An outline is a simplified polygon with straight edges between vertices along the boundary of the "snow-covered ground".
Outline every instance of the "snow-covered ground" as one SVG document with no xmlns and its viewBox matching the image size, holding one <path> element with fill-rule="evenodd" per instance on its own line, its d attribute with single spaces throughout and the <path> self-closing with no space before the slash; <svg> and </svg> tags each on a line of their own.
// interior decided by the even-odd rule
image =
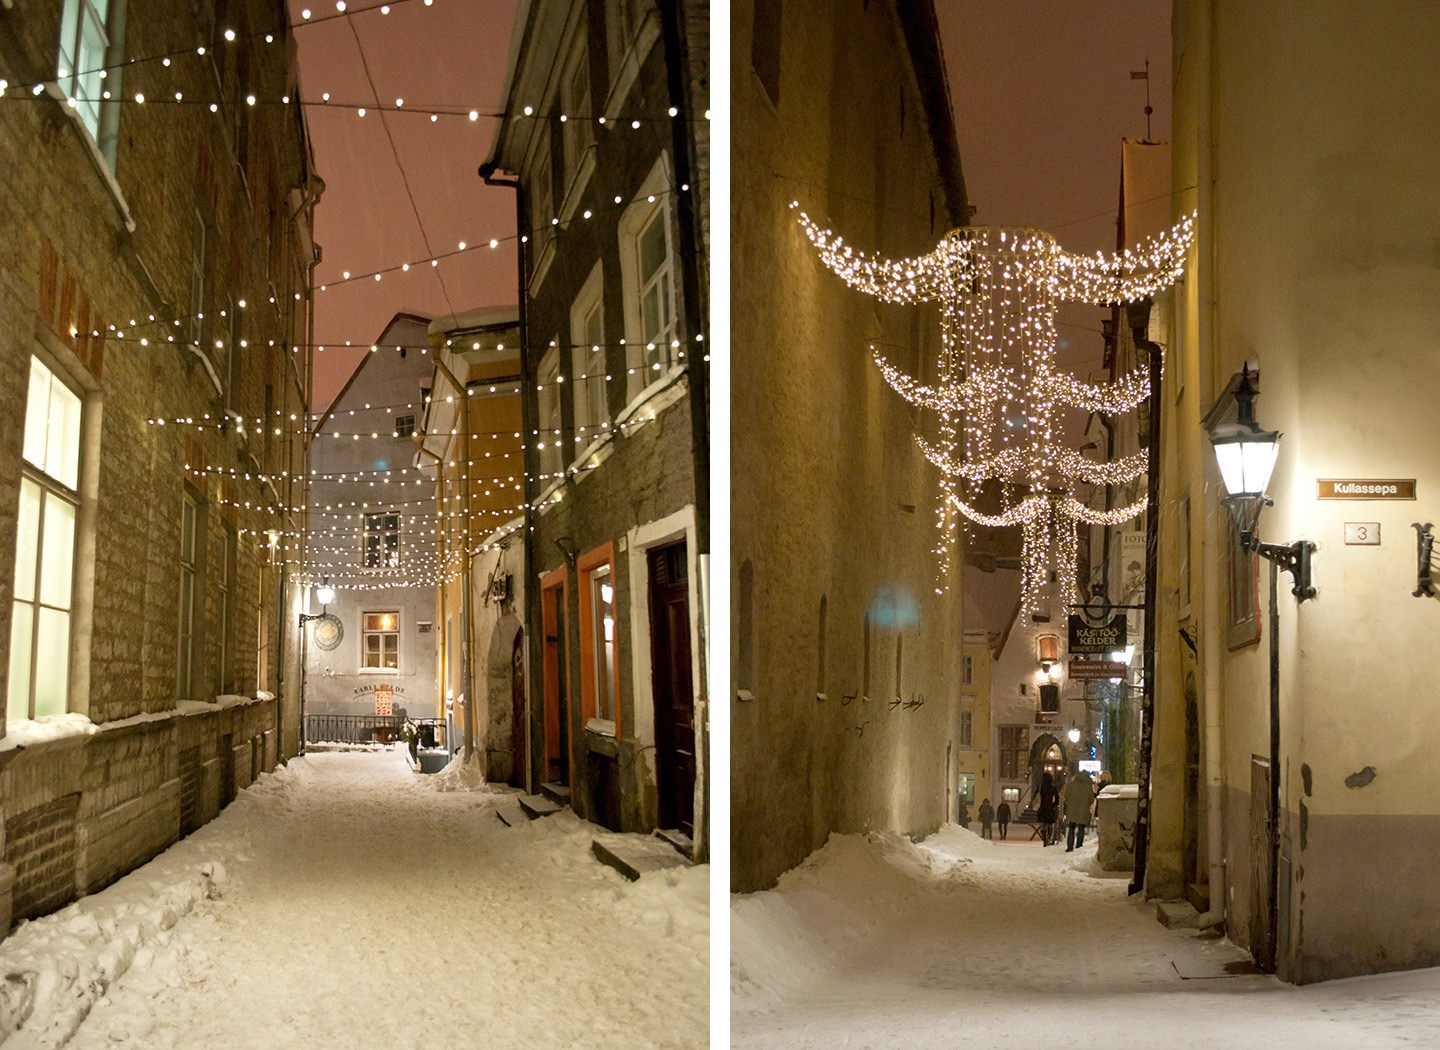
<svg viewBox="0 0 1440 1050">
<path fill-rule="evenodd" d="M 893 835 L 836 836 L 767 892 L 731 897 L 732 1044 L 737 1047 L 1006 1048 L 1096 1045 L 1112 1050 L 1131 1048 L 1359 1048 L 1440 1045 L 1440 970 L 1417 971 L 1295 988 L 1266 975 L 1227 976 L 1226 963 L 1245 961 L 1245 954 L 1225 941 L 1162 928 L 1152 906 L 1126 896 L 1126 880 L 1098 870 L 1093 839 L 1075 854 L 1023 841 L 1030 828 L 1013 825 L 1011 841 L 993 844 L 953 825 L 918 845 Z"/>
<path fill-rule="evenodd" d="M 631 883 L 590 856 L 594 828 L 566 812 L 511 829 L 496 820 L 495 805 L 501 799 L 461 769 L 426 778 L 410 772 L 398 747 L 376 753 L 311 754 L 262 779 L 212 822 L 105 891 L 18 929 L 0 948 L 0 1040 L 18 1015 L 29 1016 L 4 1047 L 70 1047 L 223 1048 L 696 1047 L 708 1041 L 708 867 L 670 869 Z"/>
</svg>

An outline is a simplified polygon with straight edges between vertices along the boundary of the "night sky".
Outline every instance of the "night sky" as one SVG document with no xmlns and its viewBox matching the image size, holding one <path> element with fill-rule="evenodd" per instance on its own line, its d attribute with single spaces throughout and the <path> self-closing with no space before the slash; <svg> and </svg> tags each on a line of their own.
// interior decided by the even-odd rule
<svg viewBox="0 0 1440 1050">
<path fill-rule="evenodd" d="M 482 247 L 439 264 L 316 292 L 316 341 L 326 347 L 348 341 L 367 347 L 399 310 L 435 315 L 516 301 L 515 261 L 513 192 L 484 186 L 475 171 L 487 156 L 499 121 L 482 115 L 500 111 L 516 0 L 391 0 L 389 15 L 381 14 L 375 0 L 358 0 L 339 18 L 334 0 L 290 3 L 300 57 L 302 98 L 311 103 L 329 91 L 332 103 L 404 102 L 403 112 L 358 116 L 355 107 L 306 109 L 318 171 L 327 186 L 316 215 L 316 238 L 323 251 L 316 285 L 341 279 L 342 272 L 364 273 L 454 250 L 461 243 L 486 245 L 492 237 L 503 239 L 498 249 Z M 316 410 L 322 412 L 343 384 L 363 352 L 327 350 L 316 355 Z M 434 123 L 425 107 L 481 111 L 481 119 L 443 115 Z M 313 15 L 308 25 L 301 13 L 308 8 Z"/>
</svg>

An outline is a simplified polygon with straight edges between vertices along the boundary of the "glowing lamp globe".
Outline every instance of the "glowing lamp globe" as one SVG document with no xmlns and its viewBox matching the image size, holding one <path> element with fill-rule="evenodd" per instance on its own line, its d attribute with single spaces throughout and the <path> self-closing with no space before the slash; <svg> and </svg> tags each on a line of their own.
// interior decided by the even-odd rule
<svg viewBox="0 0 1440 1050">
<path fill-rule="evenodd" d="M 316 595 L 322 606 L 326 606 L 334 601 L 336 593 L 334 588 L 326 583 L 317 588 Z"/>
<path fill-rule="evenodd" d="M 1242 382 L 1235 395 L 1238 406 L 1237 422 L 1215 427 L 1210 436 L 1227 494 L 1233 497 L 1257 497 L 1265 493 L 1278 456 L 1279 432 L 1262 430 L 1255 421 L 1253 408 L 1254 392 L 1247 369 L 1242 375 Z"/>
</svg>

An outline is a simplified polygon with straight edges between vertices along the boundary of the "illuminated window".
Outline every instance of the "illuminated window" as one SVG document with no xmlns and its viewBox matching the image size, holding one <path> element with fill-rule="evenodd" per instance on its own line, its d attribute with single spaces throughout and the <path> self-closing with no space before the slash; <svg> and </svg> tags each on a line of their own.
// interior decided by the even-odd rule
<svg viewBox="0 0 1440 1050">
<path fill-rule="evenodd" d="M 398 568 L 400 563 L 399 554 L 399 519 L 396 513 L 366 514 L 364 521 L 363 565 L 367 568 Z"/>
<path fill-rule="evenodd" d="M 363 614 L 362 635 L 362 668 L 395 669 L 398 665 L 399 611 L 367 612 Z"/>
<path fill-rule="evenodd" d="M 616 619 L 617 602 L 613 544 L 608 543 L 579 555 L 576 564 L 577 576 L 581 587 L 579 604 L 580 656 L 582 710 L 586 721 L 594 723 L 591 728 L 603 733 L 619 735 L 618 680 L 618 639 Z"/>
<path fill-rule="evenodd" d="M 111 19 L 119 0 L 64 0 L 57 67 L 57 85 L 67 98 L 74 100 L 73 110 L 95 141 L 100 143 L 102 118 L 113 104 L 104 100 L 104 92 L 108 90 L 113 96 L 118 94 L 118 71 L 108 71 L 108 79 L 101 73 L 109 63 L 108 56 L 119 43 L 111 40 Z"/>
<path fill-rule="evenodd" d="M 609 564 L 589 572 L 591 610 L 593 665 L 591 669 L 596 682 L 596 717 L 608 721 L 615 721 L 616 698 L 615 693 L 616 651 L 613 586 Z"/>
<path fill-rule="evenodd" d="M 63 713 L 67 710 L 75 532 L 78 505 L 81 399 L 43 364 L 32 357 L 26 408 L 16 545 L 7 720 L 19 720 Z"/>
</svg>

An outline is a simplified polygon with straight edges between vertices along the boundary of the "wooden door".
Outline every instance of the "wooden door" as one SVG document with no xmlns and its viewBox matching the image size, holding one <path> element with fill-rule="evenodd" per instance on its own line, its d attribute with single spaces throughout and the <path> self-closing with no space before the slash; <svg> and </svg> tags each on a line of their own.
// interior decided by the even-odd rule
<svg viewBox="0 0 1440 1050">
<path fill-rule="evenodd" d="M 684 542 L 653 549 L 648 552 L 652 672 L 655 712 L 659 822 L 664 828 L 677 828 L 693 838 L 695 781 L 696 777 L 694 703 L 686 547 Z"/>
<path fill-rule="evenodd" d="M 511 676 L 512 692 L 512 769 L 509 784 L 524 788 L 527 752 L 526 745 L 526 715 L 524 673 L 524 631 L 517 633 L 513 646 Z"/>
<path fill-rule="evenodd" d="M 542 583 L 542 617 L 544 636 L 544 676 L 545 780 L 565 785 L 570 784 L 569 739 L 569 716 L 566 650 L 566 589 L 563 583 L 564 568 L 554 574 L 561 582 L 548 585 L 549 576 Z"/>
<path fill-rule="evenodd" d="M 1249 922 L 1250 947 L 1256 966 L 1267 972 L 1273 972 L 1275 965 L 1275 944 L 1274 911 L 1272 904 L 1274 865 L 1274 831 L 1270 819 L 1270 762 L 1252 755 L 1252 768 L 1250 811 L 1250 869 Z"/>
</svg>

